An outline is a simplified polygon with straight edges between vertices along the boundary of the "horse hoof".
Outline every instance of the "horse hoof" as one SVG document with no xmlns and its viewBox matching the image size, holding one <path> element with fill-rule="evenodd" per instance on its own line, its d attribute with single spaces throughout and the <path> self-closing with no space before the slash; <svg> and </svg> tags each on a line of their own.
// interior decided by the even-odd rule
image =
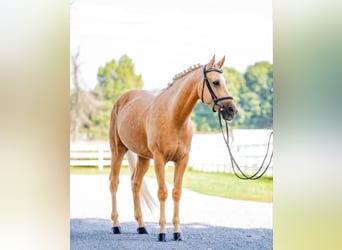
<svg viewBox="0 0 342 250">
<path fill-rule="evenodd" d="M 158 241 L 161 242 L 166 242 L 166 234 L 164 233 L 159 233 L 158 237 Z"/>
<path fill-rule="evenodd" d="M 118 226 L 114 227 L 112 227 L 113 234 L 121 234 L 121 228 Z"/>
<path fill-rule="evenodd" d="M 141 227 L 137 228 L 138 235 L 139 234 L 148 234 L 148 232 L 145 227 Z"/>
<path fill-rule="evenodd" d="M 173 240 L 176 241 L 182 241 L 183 240 L 181 235 L 180 232 L 177 232 L 173 233 Z"/>
</svg>

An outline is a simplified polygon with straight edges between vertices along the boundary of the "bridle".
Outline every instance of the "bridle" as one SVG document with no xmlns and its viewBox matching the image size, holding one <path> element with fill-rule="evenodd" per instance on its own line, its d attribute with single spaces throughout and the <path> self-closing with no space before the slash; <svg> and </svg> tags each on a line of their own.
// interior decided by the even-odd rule
<svg viewBox="0 0 342 250">
<path fill-rule="evenodd" d="M 228 96 L 220 98 L 217 98 L 217 97 L 214 92 L 209 81 L 207 77 L 207 73 L 209 72 L 213 72 L 214 71 L 219 73 L 223 73 L 224 72 L 220 69 L 215 68 L 207 69 L 206 68 L 207 65 L 204 65 L 203 70 L 203 79 L 202 92 L 201 99 L 202 103 L 204 103 L 203 99 L 204 93 L 204 89 L 205 83 L 214 103 L 212 110 L 214 112 L 216 112 L 215 107 L 216 106 L 220 106 L 221 108 L 221 105 L 219 105 L 219 102 L 225 100 L 233 100 L 233 98 L 232 96 Z"/>
<path fill-rule="evenodd" d="M 266 153 L 260 166 L 254 174 L 250 175 L 245 174 L 237 163 L 234 158 L 230 147 L 229 142 L 228 122 L 225 119 L 225 134 L 223 128 L 221 115 L 223 107 L 219 103 L 220 101 L 227 100 L 233 100 L 233 96 L 227 96 L 222 98 L 218 98 L 215 94 L 207 77 L 207 73 L 215 71 L 215 72 L 222 73 L 224 72 L 220 69 L 215 68 L 207 69 L 205 64 L 203 70 L 203 77 L 204 77 L 203 81 L 201 101 L 203 102 L 204 88 L 205 83 L 209 92 L 214 103 L 212 110 L 214 112 L 216 112 L 215 105 L 220 107 L 218 114 L 219 123 L 222 134 L 226 145 L 228 150 L 234 175 L 243 180 L 254 180 L 258 179 L 264 175 L 268 169 L 272 161 L 273 155 L 272 151 L 265 166 L 266 159 L 269 154 L 270 144 L 273 133 L 273 130 L 269 136 Z"/>
</svg>

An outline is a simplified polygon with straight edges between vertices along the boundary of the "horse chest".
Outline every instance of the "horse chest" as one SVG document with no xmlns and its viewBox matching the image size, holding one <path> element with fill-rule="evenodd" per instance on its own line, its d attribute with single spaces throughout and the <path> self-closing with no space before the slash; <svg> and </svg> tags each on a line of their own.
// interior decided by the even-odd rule
<svg viewBox="0 0 342 250">
<path fill-rule="evenodd" d="M 158 151 L 162 153 L 167 161 L 177 161 L 183 158 L 188 154 L 190 150 L 191 138 L 186 137 L 186 138 L 179 136 L 175 135 L 171 135 L 166 139 L 161 140 L 159 144 L 158 142 L 157 148 L 158 146 Z"/>
<path fill-rule="evenodd" d="M 188 154 L 188 152 L 187 147 L 180 142 L 177 142 L 170 145 L 163 150 L 163 152 L 162 152 L 165 158 L 165 160 L 170 161 L 177 161 L 183 158 Z"/>
</svg>

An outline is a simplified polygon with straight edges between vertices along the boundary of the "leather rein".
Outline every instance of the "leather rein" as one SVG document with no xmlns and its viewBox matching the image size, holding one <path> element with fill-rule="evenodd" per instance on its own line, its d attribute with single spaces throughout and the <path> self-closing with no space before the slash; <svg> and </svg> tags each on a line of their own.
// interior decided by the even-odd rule
<svg viewBox="0 0 342 250">
<path fill-rule="evenodd" d="M 254 174 L 250 175 L 245 174 L 237 163 L 232 153 L 229 143 L 229 136 L 228 121 L 224 119 L 225 123 L 225 128 L 226 136 L 223 130 L 222 119 L 221 115 L 222 111 L 221 112 L 221 108 L 218 113 L 219 123 L 222 134 L 226 145 L 228 150 L 234 175 L 240 179 L 245 180 L 255 180 L 261 178 L 265 174 L 269 167 L 273 157 L 273 150 L 269 158 L 266 166 L 264 166 L 266 160 L 269 153 L 270 146 L 270 142 L 273 135 L 273 131 L 270 133 L 268 141 L 266 153 L 260 166 Z M 218 98 L 215 94 L 207 77 L 207 73 L 215 71 L 215 72 L 222 73 L 224 72 L 220 69 L 213 68 L 209 69 L 206 69 L 206 65 L 204 65 L 203 70 L 203 81 L 201 101 L 203 102 L 204 89 L 205 83 L 214 103 L 212 111 L 216 113 L 215 106 L 220 106 L 218 102 L 225 100 L 233 100 L 233 96 L 227 96 L 222 98 Z"/>
</svg>

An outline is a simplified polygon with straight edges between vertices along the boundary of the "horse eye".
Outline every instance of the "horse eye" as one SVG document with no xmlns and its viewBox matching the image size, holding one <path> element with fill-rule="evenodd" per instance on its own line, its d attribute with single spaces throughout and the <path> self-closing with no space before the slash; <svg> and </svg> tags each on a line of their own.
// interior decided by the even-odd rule
<svg viewBox="0 0 342 250">
<path fill-rule="evenodd" d="M 221 83 L 218 81 L 213 81 L 213 83 L 216 87 L 217 86 Z"/>
</svg>

